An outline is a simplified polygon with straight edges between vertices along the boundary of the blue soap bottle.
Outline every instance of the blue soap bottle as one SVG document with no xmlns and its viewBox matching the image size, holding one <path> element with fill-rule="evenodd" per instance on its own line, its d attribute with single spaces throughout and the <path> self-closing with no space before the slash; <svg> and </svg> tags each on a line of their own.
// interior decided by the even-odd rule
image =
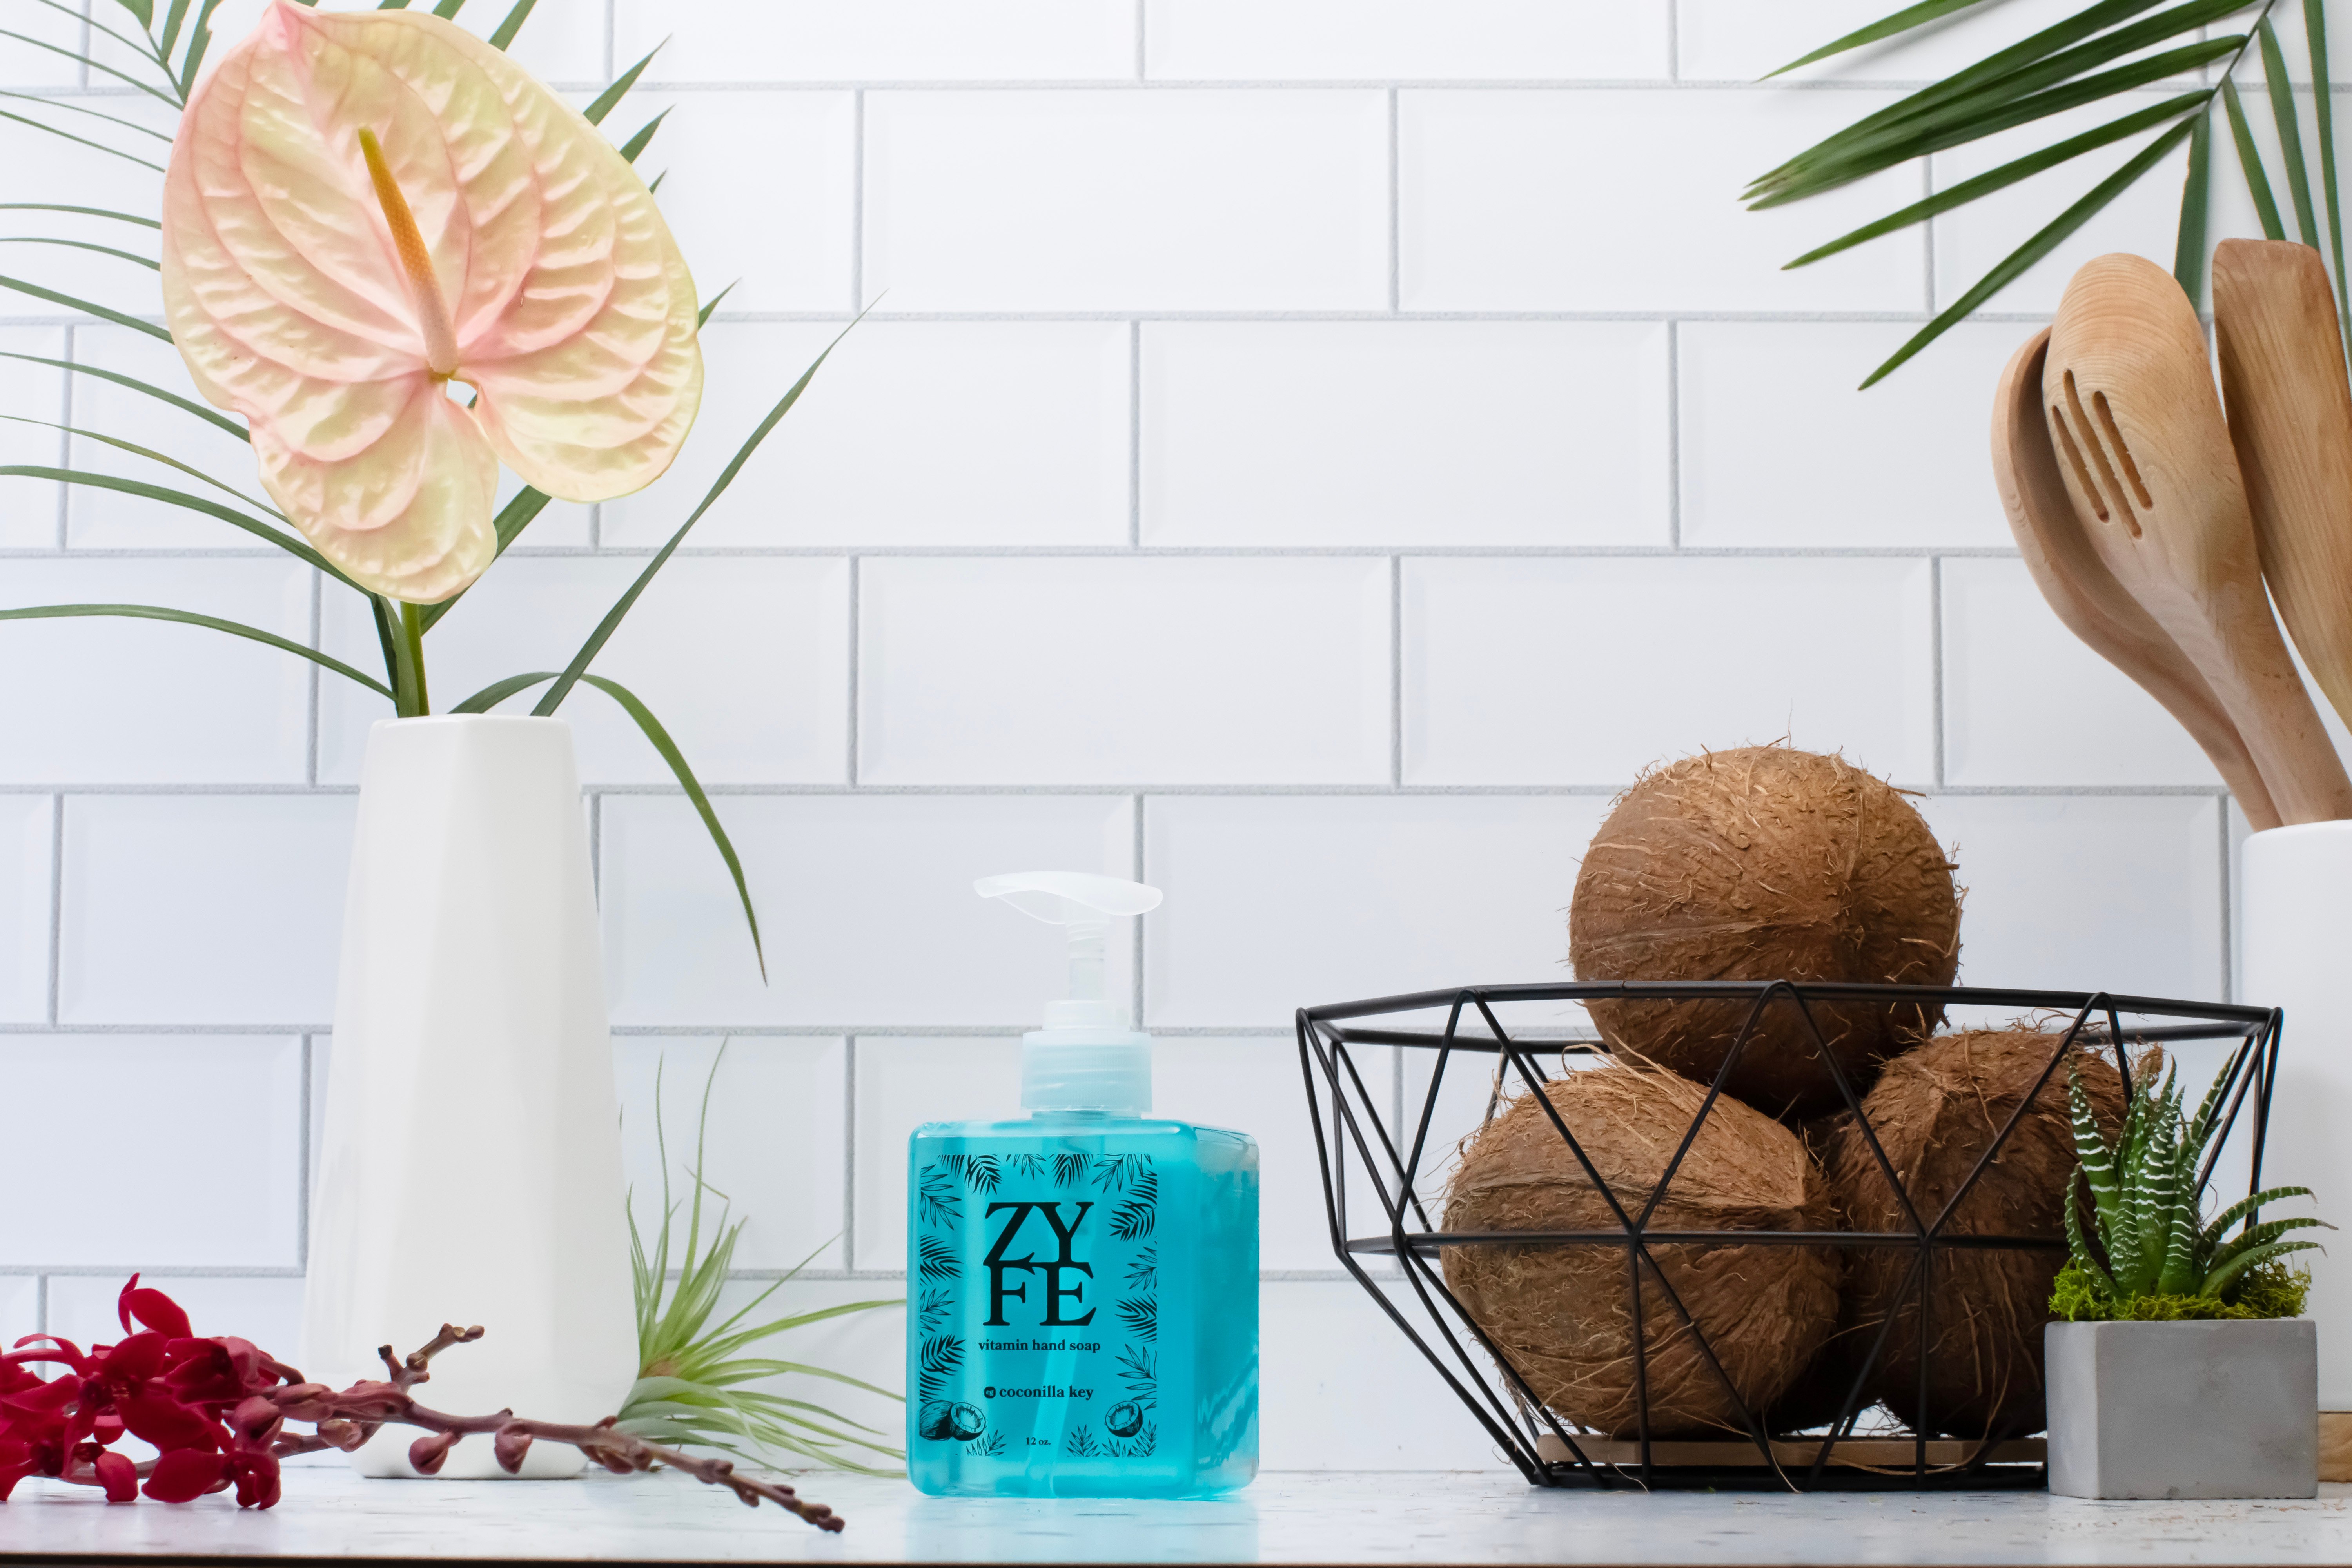
<svg viewBox="0 0 2352 1568">
<path fill-rule="evenodd" d="M 1257 1468 L 1258 1148 L 1246 1134 L 1151 1117 L 1150 1042 L 1104 994 L 1104 955 L 1111 921 L 1157 907 L 1159 890 L 1104 876 L 1044 871 L 982 879 L 975 890 L 1066 930 L 1071 995 L 1047 1005 L 1044 1028 L 1024 1037 L 1021 1119 L 926 1123 L 910 1135 L 907 1446 L 909 1478 L 923 1493 L 951 1496 L 1183 1498 L 1224 1492 L 1250 1482 Z"/>
</svg>

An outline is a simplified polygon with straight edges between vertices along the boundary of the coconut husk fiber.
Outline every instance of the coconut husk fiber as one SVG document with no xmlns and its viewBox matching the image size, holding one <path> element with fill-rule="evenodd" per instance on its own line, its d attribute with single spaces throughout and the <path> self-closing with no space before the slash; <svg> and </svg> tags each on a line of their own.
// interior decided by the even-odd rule
<svg viewBox="0 0 2352 1568">
<path fill-rule="evenodd" d="M 1929 1294 L 1927 1423 L 1935 1434 L 1973 1438 L 2029 1434 L 2044 1426 L 2042 1350 L 2051 1290 L 2065 1252 L 1940 1248 L 1935 1255 Z M 2030 1090 L 2063 1037 L 2037 1028 L 1960 1032 L 1937 1038 L 1889 1062 L 1862 1108 L 1922 1222 L 1932 1225 Z M 1945 1235 L 2063 1237 L 2063 1205 L 2075 1159 L 2067 1095 L 2068 1064 L 2062 1061 L 2042 1085 L 2013 1132 L 1943 1229 Z M 1915 1254 L 1900 1248 L 1853 1248 L 1848 1254 L 1844 1310 L 1835 1343 L 1811 1377 L 1830 1376 L 1842 1401 L 1854 1371 L 1890 1316 L 1895 1320 L 1862 1403 L 1881 1402 L 1915 1431 L 1920 1426 L 1917 1294 L 1906 1282 Z M 1907 1232 L 1912 1226 L 1863 1133 L 1849 1115 L 1826 1138 L 1828 1178 L 1845 1229 Z M 2110 1061 L 2084 1049 L 2077 1056 L 2095 1111 L 2112 1135 L 2123 1114 L 2122 1079 Z"/>
<path fill-rule="evenodd" d="M 1717 1377 L 1653 1272 L 1643 1268 L 1640 1296 L 1652 1436 L 1745 1430 L 1739 1406 L 1759 1411 L 1779 1397 L 1835 1326 L 1839 1260 L 1832 1248 L 1660 1243 L 1649 1249 L 1729 1379 Z M 1623 1247 L 1590 1244 L 1539 1246 L 1496 1244 L 1444 1248 L 1444 1278 L 1467 1312 L 1555 1415 L 1583 1427 L 1623 1437 L 1638 1435 L 1632 1292 Z M 1735 1100 L 1718 1097 L 1649 1225 L 1652 1230 L 1776 1230 L 1831 1228 L 1826 1183 L 1793 1132 Z M 1619 1223 L 1532 1092 L 1518 1096 L 1465 1143 L 1448 1189 L 1444 1226 L 1449 1230 L 1618 1230 Z M 1682 1077 L 1647 1064 L 1617 1062 L 1558 1077 L 1542 1091 L 1629 1215 L 1639 1215 L 1697 1113 L 1706 1091 Z"/>
<path fill-rule="evenodd" d="M 1922 818 L 1897 790 L 1839 758 L 1774 745 L 1706 754 L 1652 770 L 1618 801 L 1584 857 L 1570 910 L 1570 961 L 1579 980 L 1792 980 L 1949 985 L 1958 969 L 1960 900 L 1949 861 Z M 1715 1079 L 1752 1006 L 1749 1002 L 1589 1002 L 1593 1021 L 1607 1042 L 1706 1083 Z M 1727 1091 L 1770 1114 L 1801 1121 L 1844 1106 L 1811 1032 L 1791 1002 L 1769 1005 L 1726 1084 Z M 1869 1086 L 1883 1060 L 1931 1033 L 1942 1018 L 1940 1005 L 1812 1003 L 1811 1017 L 1858 1094 Z"/>
</svg>

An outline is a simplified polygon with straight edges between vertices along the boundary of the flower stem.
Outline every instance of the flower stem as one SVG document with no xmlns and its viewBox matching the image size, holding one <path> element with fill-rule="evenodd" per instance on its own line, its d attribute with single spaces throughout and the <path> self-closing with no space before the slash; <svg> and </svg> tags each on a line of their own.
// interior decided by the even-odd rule
<svg viewBox="0 0 2352 1568">
<path fill-rule="evenodd" d="M 419 605 L 402 602 L 398 603 L 394 648 L 395 658 L 394 682 L 396 716 L 404 718 L 427 716 L 430 710 L 423 647 L 424 624 Z"/>
</svg>

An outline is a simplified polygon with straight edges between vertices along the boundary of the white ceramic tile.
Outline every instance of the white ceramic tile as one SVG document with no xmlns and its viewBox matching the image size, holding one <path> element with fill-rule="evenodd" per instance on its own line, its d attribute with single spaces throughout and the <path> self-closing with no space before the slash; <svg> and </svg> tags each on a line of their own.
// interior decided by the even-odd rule
<svg viewBox="0 0 2352 1568">
<path fill-rule="evenodd" d="M 1957 883 L 1967 889 L 1958 983 L 1970 985 L 2055 988 L 2203 1000 L 2219 999 L 2224 984 L 2220 803 L 2210 797 L 2154 796 L 1999 797 L 1942 796 L 1918 802 L 1931 827 L 1954 853 Z"/>
<path fill-rule="evenodd" d="M 704 1181 L 732 1204 L 730 1221 L 746 1221 L 732 1261 L 743 1270 L 837 1269 L 844 1267 L 845 1044 L 838 1038 L 624 1037 L 614 1041 L 615 1075 L 622 1102 L 624 1152 L 635 1221 L 649 1247 L 662 1223 L 664 1182 L 661 1140 L 667 1139 L 668 1192 L 678 1207 L 673 1226 L 673 1262 L 691 1218 L 692 1179 L 700 1127 Z M 706 1194 L 705 1242 L 719 1218 L 718 1199 Z M 700 1121 L 707 1089 L 709 1121 Z M 661 1138 L 655 1133 L 657 1099 Z"/>
<path fill-rule="evenodd" d="M 888 289 L 887 310 L 1360 310 L 1384 306 L 1388 274 L 1388 120 L 1386 97 L 1378 91 L 879 91 L 866 98 L 864 280 L 868 295 Z"/>
<path fill-rule="evenodd" d="M 951 797 L 919 795 L 719 797 L 716 805 L 741 858 L 761 918 L 771 981 L 761 987 L 731 883 L 698 820 L 683 799 L 610 795 L 602 802 L 602 902 L 607 985 L 615 1023 L 1034 1026 L 1045 1000 L 1064 994 L 1063 949 L 1051 931 L 971 893 L 974 879 L 1005 871 L 1053 868 L 1133 875 L 1133 826 L 1128 797 L 1022 795 Z M 1112 944 L 1110 994 L 1129 994 L 1128 944 Z"/>
<path fill-rule="evenodd" d="M 1885 17 L 1891 10 L 1875 0 L 1811 0 L 1802 7 L 1762 6 L 1742 0 L 1678 0 L 1676 39 L 1681 79 L 1752 82 L 1826 44 Z M 1972 8 L 1882 43 L 1861 47 L 1791 74 L 1785 80 L 1892 81 L 1917 84 L 1948 74 L 2082 9 L 2071 0 L 2010 0 L 2000 5 Z"/>
<path fill-rule="evenodd" d="M 15 359 L 0 359 L 0 465 L 63 468 L 68 437 L 51 426 L 66 423 L 66 371 Z M 48 549 L 59 542 L 59 485 L 52 479 L 0 478 L 0 549 Z M 54 327 L 0 328 L 0 352 L 59 360 L 65 358 L 66 332 Z M 30 419 L 47 424 L 18 423 Z"/>
<path fill-rule="evenodd" d="M 1321 1175 L 1295 1038 L 1286 1034 L 1247 1039 L 1162 1037 L 1154 1044 L 1154 1115 L 1244 1131 L 1258 1142 L 1261 1163 L 1260 1225 L 1261 1268 L 1270 1271 L 1334 1270 L 1340 1267 L 1331 1247 Z M 1376 1047 L 1360 1053 L 1360 1067 L 1385 1089 L 1393 1075 L 1386 1049 Z"/>
<path fill-rule="evenodd" d="M 1150 1026 L 1286 1026 L 1297 1007 L 1464 984 L 1567 980 L 1565 910 L 1572 894 L 1577 863 L 1608 805 L 1602 796 L 1163 796 L 1146 803 L 1146 880 L 1166 889 L 1167 903 L 1146 921 L 1146 1017 Z"/>
<path fill-rule="evenodd" d="M 1947 783 L 1969 786 L 2219 784 L 2219 777 L 2189 734 L 2152 697 L 2074 637 L 2044 603 L 2021 562 L 1955 558 L 1942 563 Z"/>
<path fill-rule="evenodd" d="M 861 572 L 858 776 L 862 782 L 1045 784 L 1377 782 L 1387 777 L 1389 744 L 1390 583 L 1387 563 L 1370 559 L 954 559 L 868 560 Z"/>
<path fill-rule="evenodd" d="M 1833 751 L 1900 784 L 1932 781 L 1930 566 L 1925 559 L 1689 559 L 1408 560 L 1403 577 L 1403 769 L 1414 784 L 1618 784 L 1659 760 L 1787 737 L 1807 750 Z"/>
<path fill-rule="evenodd" d="M 11 1022 L 39 1022 L 47 1017 L 49 967 L 53 841 L 55 831 L 55 801 L 47 795 L 0 795 L 0 1018 Z"/>
<path fill-rule="evenodd" d="M 674 94 L 633 90 L 604 123 L 613 141 L 624 143 L 657 113 L 672 110 L 635 165 L 646 179 L 663 178 L 656 196 L 706 302 L 734 281 L 724 308 L 739 311 L 842 310 L 850 305 L 855 110 L 850 93 L 761 91 Z M 678 18 L 678 32 L 700 28 L 698 18 Z"/>
<path fill-rule="evenodd" d="M 864 1037 L 856 1041 L 855 1134 L 856 1266 L 861 1269 L 904 1271 L 907 1264 L 908 1140 L 918 1126 L 929 1121 L 1019 1119 L 1028 1114 L 1020 1108 L 1020 1047 L 1016 1038 L 915 1038 Z"/>
<path fill-rule="evenodd" d="M 1658 323 L 1404 322 L 1401 323 L 1150 323 L 1143 329 L 1141 500 L 1144 542 L 1189 545 L 1418 543 L 1475 544 L 1664 544 L 1668 537 L 1667 329 Z"/>
<path fill-rule="evenodd" d="M 647 75 L 659 81 L 1021 80 L 1127 79 L 1134 75 L 1136 10 L 1130 0 L 874 0 L 845 5 L 828 0 L 699 0 L 688 19 L 658 0 L 616 0 L 614 54 L 622 68 L 669 37 Z"/>
<path fill-rule="evenodd" d="M 97 376 L 75 375 L 71 387 L 73 425 L 155 449 L 251 498 L 247 502 L 223 493 L 183 472 L 82 436 L 70 438 L 68 466 L 157 485 L 235 509 L 288 533 L 295 531 L 260 509 L 268 504 L 250 445 L 184 410 Z M 257 548 L 261 542 L 225 521 L 168 503 L 90 486 L 73 486 L 68 498 L 68 543 L 76 548 Z M 129 375 L 197 403 L 204 403 L 174 347 L 131 329 L 109 325 L 84 325 L 74 330 L 75 361 Z"/>
<path fill-rule="evenodd" d="M 509 50 L 512 57 L 541 79 L 556 85 L 605 80 L 605 0 L 538 0 Z M 214 40 L 206 59 L 209 67 L 253 32 L 269 0 L 226 0 L 212 16 Z M 486 38 L 509 16 L 518 0 L 474 0 L 452 18 L 460 26 Z M 118 45 L 109 44 L 95 58 L 139 73 L 130 62 L 141 58 Z M 135 27 L 117 15 L 107 19 L 121 31 L 134 32 Z M 115 9 L 107 0 L 98 0 L 101 16 Z M 159 26 L 167 10 L 167 6 L 155 8 Z M 114 79 L 100 76 L 94 80 L 118 86 Z M 153 66 L 144 68 L 152 79 Z"/>
<path fill-rule="evenodd" d="M 322 1022 L 331 1017 L 355 799 L 347 795 L 68 796 L 65 814 L 59 1017 L 65 1023 L 296 1024 Z"/>
<path fill-rule="evenodd" d="M 1981 430 L 1989 418 L 1990 390 L 2017 345 L 2034 330 L 2023 325 L 1963 322 L 1885 380 L 1864 392 L 1859 383 L 1916 331 L 1911 324 L 1688 322 L 1679 328 L 1681 539 L 1686 546 L 1740 547 L 2011 546 Z"/>
<path fill-rule="evenodd" d="M 13 100 L 9 118 L 0 120 L 0 165 L 9 169 L 8 201 L 71 205 L 152 216 L 160 213 L 162 174 L 176 115 L 162 101 L 126 88 L 88 95 L 44 97 L 34 105 Z M 84 249 L 47 244 L 7 243 L 1 274 L 142 318 L 160 321 L 162 307 L 158 273 L 151 268 Z M 0 235 L 75 239 L 151 258 L 158 255 L 156 231 L 110 219 L 18 207 L 0 214 Z M 79 309 L 10 289 L 0 289 L 0 313 L 17 319 L 88 319 Z M 25 122 L 27 118 L 114 149 L 109 153 L 71 142 Z M 11 13 L 29 22 L 45 8 L 27 5 Z M 93 112 L 130 122 L 126 128 L 91 117 Z"/>
<path fill-rule="evenodd" d="M 83 67 L 63 51 L 83 52 L 87 45 L 86 29 L 79 18 L 49 8 L 27 6 L 9 25 L 9 31 L 24 37 L 0 39 L 0 83 L 13 89 L 37 88 L 51 89 L 81 86 Z"/>
<path fill-rule="evenodd" d="M 11 738 L 0 751 L 0 780 L 15 782 L 142 783 L 299 782 L 307 767 L 310 663 L 299 656 L 209 628 L 110 616 L 0 623 L 0 658 L 17 670 L 38 669 L 42 679 L 0 681 L 0 731 Z M 289 557 L 246 559 L 16 560 L 0 575 L 0 605 L 132 604 L 177 607 L 252 626 L 300 643 L 309 638 L 312 571 Z"/>
<path fill-rule="evenodd" d="M 590 668 L 634 692 L 661 721 L 705 785 L 751 782 L 835 782 L 845 778 L 847 740 L 848 566 L 838 559 L 676 557 L 667 564 Z M 429 688 L 440 710 L 512 673 L 560 670 L 646 565 L 645 558 L 551 557 L 503 560 L 430 634 L 425 647 Z M 671 784 L 675 775 L 614 699 L 583 684 L 560 710 L 573 726 L 583 780 L 593 784 Z M 325 782 L 357 783 L 370 725 L 392 713 L 387 700 L 331 677 L 321 685 L 320 769 Z M 324 640 L 330 652 L 375 675 L 383 659 L 370 620 L 356 595 L 331 591 Z M 528 712 L 544 686 L 510 699 L 500 711 Z"/>
<path fill-rule="evenodd" d="M 289 1364 L 301 1355 L 300 1334 L 304 1282 L 299 1276 L 207 1276 L 142 1270 L 141 1284 L 161 1289 L 188 1311 L 193 1331 L 200 1336 L 229 1335 L 246 1339 Z M 49 1282 L 49 1331 L 84 1344 L 116 1342 L 123 1337 L 117 1305 L 128 1270 L 123 1274 L 51 1276 Z"/>
<path fill-rule="evenodd" d="M 1609 89 L 1569 91 L 1410 90 L 1400 95 L 1399 144 L 1402 305 L 1418 310 L 1917 311 L 1926 295 L 1922 241 L 1915 235 L 1889 238 L 1790 274 L 1781 264 L 1816 244 L 1918 196 L 1916 174 L 1893 170 L 1795 206 L 1749 214 L 1737 199 L 1747 180 L 1843 124 L 1891 100 L 1887 93 Z"/>
<path fill-rule="evenodd" d="M 1475 1417 L 1360 1286 L 1352 1281 L 1268 1281 L 1261 1287 L 1261 1463 L 1268 1470 L 1389 1469 L 1492 1469 L 1506 1463 Z M 1386 1286 L 1400 1310 L 1428 1334 L 1425 1317 L 1409 1289 Z"/>
<path fill-rule="evenodd" d="M 299 1041 L 289 1037 L 177 1036 L 76 1036 L 0 1039 L 0 1077 L 18 1106 L 87 1104 L 96 1085 L 106 1086 L 104 1157 L 95 1157 L 86 1117 L 18 1115 L 0 1147 L 0 1182 L 26 1197 L 0 1210 L 0 1256 L 14 1264 L 134 1269 L 182 1267 L 291 1267 L 297 1263 L 301 1081 Z M 63 1172 L 70 1172 L 70 1201 L 39 1201 L 31 1195 L 58 1191 Z"/>
<path fill-rule="evenodd" d="M 2143 149 L 2149 139 L 2142 135 L 2086 154 L 1937 217 L 1934 225 L 1937 309 L 1945 309 L 2026 240 Z M 2016 312 L 2053 312 L 2069 278 L 2087 259 L 2116 251 L 2139 252 L 2169 268 L 2175 253 L 2181 188 L 2187 154 L 2185 142 L 1982 308 Z M 1934 155 L 1932 174 L 1935 187 L 1943 189 L 2116 117 L 2117 105 L 2103 104 L 2083 111 L 2054 116 Z M 2225 123 L 2217 146 L 2213 235 L 2260 234 L 2246 206 L 2244 227 L 2232 225 L 2228 194 L 2237 187 Z M 2249 107 L 2254 120 L 2265 119 L 2257 107 Z M 2030 330 L 2015 329 L 2021 342 Z"/>
<path fill-rule="evenodd" d="M 1146 0 L 1146 68 L 1152 78 L 1181 79 L 1477 79 L 1662 78 L 1667 74 L 1668 16 L 1664 8 L 1592 0 L 1297 0 L 1275 7 L 1240 0 Z"/>
<path fill-rule="evenodd" d="M 37 1275 L 0 1275 L 0 1342 L 13 1345 L 22 1337 L 40 1331 L 40 1279 Z"/>
<path fill-rule="evenodd" d="M 1125 322 L 898 322 L 869 318 L 845 336 L 799 401 L 690 537 L 697 545 L 1123 545 L 1129 535 L 1130 415 L 1129 330 Z M 704 334 L 708 379 L 697 435 L 668 476 L 646 493 L 604 504 L 601 537 L 609 545 L 656 545 L 676 528 L 750 432 L 841 331 L 839 324 L 720 321 Z"/>
<path fill-rule="evenodd" d="M 585 504 L 551 500 L 525 526 L 525 530 L 509 548 L 525 554 L 553 549 L 580 549 L 593 546 L 595 541 L 593 521 L 596 509 Z M 494 517 L 525 488 L 522 479 L 510 469 L 499 468 L 499 485 L 494 500 Z"/>
</svg>

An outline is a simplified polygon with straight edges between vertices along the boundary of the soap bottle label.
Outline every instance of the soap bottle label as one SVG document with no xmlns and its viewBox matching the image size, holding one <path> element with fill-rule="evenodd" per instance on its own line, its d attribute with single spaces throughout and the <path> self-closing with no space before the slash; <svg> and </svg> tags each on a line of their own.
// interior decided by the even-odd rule
<svg viewBox="0 0 2352 1568">
<path fill-rule="evenodd" d="M 1147 1154 L 1065 1152 L 1022 1153 L 942 1153 L 923 1163 L 917 1173 L 917 1438 L 924 1444 L 959 1445 L 966 1456 L 1030 1465 L 1049 1456 L 1080 1459 L 1150 1458 L 1159 1450 L 1160 1171 Z"/>
</svg>

